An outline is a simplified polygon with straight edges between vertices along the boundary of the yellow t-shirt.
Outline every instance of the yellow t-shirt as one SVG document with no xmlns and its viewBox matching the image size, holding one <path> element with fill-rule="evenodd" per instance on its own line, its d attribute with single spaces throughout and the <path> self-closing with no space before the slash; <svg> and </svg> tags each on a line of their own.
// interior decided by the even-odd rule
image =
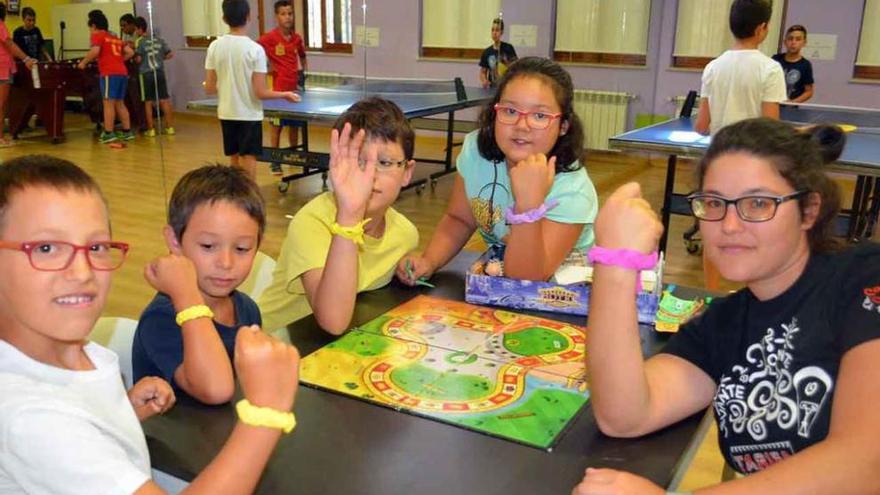
<svg viewBox="0 0 880 495">
<path fill-rule="evenodd" d="M 301 208 L 290 222 L 273 275 L 272 283 L 260 296 L 257 303 L 261 311 L 264 329 L 272 333 L 299 319 L 312 313 L 302 282 L 302 275 L 309 270 L 324 267 L 332 238 L 329 226 L 335 221 L 337 209 L 334 196 L 329 192 L 318 196 Z M 388 208 L 385 215 L 386 225 L 384 235 L 380 238 L 365 236 L 365 244 L 360 247 L 358 255 L 357 291 L 362 292 L 382 287 L 390 282 L 398 262 L 402 257 L 417 247 L 419 238 L 417 229 L 407 218 L 392 208 Z"/>
</svg>

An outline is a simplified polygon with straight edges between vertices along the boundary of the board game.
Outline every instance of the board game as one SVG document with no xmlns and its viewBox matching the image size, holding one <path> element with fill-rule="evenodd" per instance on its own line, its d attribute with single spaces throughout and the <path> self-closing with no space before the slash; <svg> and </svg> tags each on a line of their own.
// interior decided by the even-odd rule
<svg viewBox="0 0 880 495">
<path fill-rule="evenodd" d="M 572 419 L 588 401 L 589 393 L 585 376 L 585 331 L 582 327 L 501 310 L 425 296 L 419 296 L 348 333 L 301 360 L 300 379 L 305 384 L 547 450 L 552 448 Z"/>
</svg>

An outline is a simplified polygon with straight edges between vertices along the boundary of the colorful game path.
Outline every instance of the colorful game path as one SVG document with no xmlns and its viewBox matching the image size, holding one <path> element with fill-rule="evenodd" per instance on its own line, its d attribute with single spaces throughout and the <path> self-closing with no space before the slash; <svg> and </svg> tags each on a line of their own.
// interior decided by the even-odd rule
<svg viewBox="0 0 880 495">
<path fill-rule="evenodd" d="M 585 374 L 585 336 L 583 328 L 555 321 L 425 296 L 419 296 L 369 322 L 303 359 L 301 366 L 301 380 L 306 384 L 536 447 L 550 450 L 571 420 L 589 399 Z"/>
</svg>

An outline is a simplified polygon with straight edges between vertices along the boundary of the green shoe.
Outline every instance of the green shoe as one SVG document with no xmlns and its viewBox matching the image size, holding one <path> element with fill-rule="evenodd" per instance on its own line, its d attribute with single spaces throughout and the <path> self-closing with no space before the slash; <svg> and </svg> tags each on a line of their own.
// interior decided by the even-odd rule
<svg viewBox="0 0 880 495">
<path fill-rule="evenodd" d="M 100 144 L 107 144 L 118 140 L 117 134 L 112 132 L 103 131 L 100 136 L 98 140 Z"/>
<path fill-rule="evenodd" d="M 155 137 L 157 134 L 155 130 L 156 129 L 149 129 L 144 132 L 144 136 L 149 137 Z"/>
<path fill-rule="evenodd" d="M 175 131 L 174 127 L 166 127 L 163 132 L 167 135 L 175 135 Z"/>
<path fill-rule="evenodd" d="M 134 140 L 135 136 L 133 132 L 130 130 L 128 131 L 117 131 L 116 133 L 117 139 L 123 141 L 127 141 Z"/>
</svg>

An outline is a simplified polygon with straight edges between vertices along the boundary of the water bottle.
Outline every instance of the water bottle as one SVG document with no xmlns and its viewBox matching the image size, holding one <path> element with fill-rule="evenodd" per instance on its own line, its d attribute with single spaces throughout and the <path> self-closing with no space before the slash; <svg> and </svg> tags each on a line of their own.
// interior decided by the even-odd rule
<svg viewBox="0 0 880 495">
<path fill-rule="evenodd" d="M 41 89 L 41 83 L 39 74 L 39 70 L 38 63 L 34 63 L 31 68 L 31 73 L 33 85 L 34 89 Z"/>
</svg>

